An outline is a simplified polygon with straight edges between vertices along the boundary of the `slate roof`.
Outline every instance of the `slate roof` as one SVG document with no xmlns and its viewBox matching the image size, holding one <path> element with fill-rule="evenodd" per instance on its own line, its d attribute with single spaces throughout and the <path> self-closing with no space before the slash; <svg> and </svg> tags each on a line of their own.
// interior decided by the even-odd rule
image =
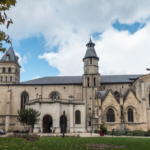
<svg viewBox="0 0 150 150">
<path fill-rule="evenodd" d="M 9 55 L 10 59 L 9 57 L 9 61 L 14 61 L 18 62 L 19 57 L 15 55 L 14 51 L 11 45 L 10 47 L 3 56 L 0 60 L 1 61 L 8 61 L 6 56 Z"/>
<path fill-rule="evenodd" d="M 105 96 L 106 91 L 96 91 L 95 96 L 95 98 L 103 98 L 104 94 Z"/>
<path fill-rule="evenodd" d="M 96 53 L 94 46 L 95 44 L 90 40 L 92 39 L 90 39 L 89 43 L 86 44 L 87 48 L 87 50 L 83 59 L 84 62 L 84 59 L 89 58 L 95 58 L 99 60 L 99 58 Z M 94 45 L 91 47 L 88 45 L 90 44 Z"/>
<path fill-rule="evenodd" d="M 42 84 L 45 85 L 43 84 L 52 85 L 62 85 L 73 84 L 82 85 L 83 81 L 82 76 L 56 76 L 54 77 L 45 77 L 31 80 L 18 83 L 17 84 L 34 85 Z M 130 79 L 134 80 L 138 78 L 138 77 L 142 75 L 101 75 L 101 83 L 104 84 L 111 84 L 115 83 L 113 84 L 120 83 L 132 83 L 132 81 Z"/>
<path fill-rule="evenodd" d="M 36 79 L 23 82 L 17 83 L 20 84 L 34 84 L 32 85 L 37 84 L 45 84 L 50 85 L 48 84 L 55 85 L 59 85 L 74 84 L 82 84 L 82 76 L 56 76 L 54 77 L 45 77 Z"/>
<path fill-rule="evenodd" d="M 112 83 L 132 83 L 131 79 L 132 80 L 134 80 L 143 75 L 141 74 L 137 75 L 101 75 L 101 82 L 102 84 L 105 83 L 103 84 L 109 83 L 107 84 Z"/>
</svg>

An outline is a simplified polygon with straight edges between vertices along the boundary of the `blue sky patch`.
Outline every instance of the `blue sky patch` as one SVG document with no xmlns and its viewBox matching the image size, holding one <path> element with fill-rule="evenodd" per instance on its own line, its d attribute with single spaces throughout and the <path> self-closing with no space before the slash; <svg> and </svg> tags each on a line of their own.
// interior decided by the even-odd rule
<svg viewBox="0 0 150 150">
<path fill-rule="evenodd" d="M 112 26 L 119 31 L 127 30 L 132 34 L 133 34 L 137 31 L 143 28 L 143 26 L 144 28 L 146 24 L 138 23 L 140 22 L 135 22 L 135 23 L 130 25 L 126 24 L 122 24 L 117 20 Z"/>
</svg>

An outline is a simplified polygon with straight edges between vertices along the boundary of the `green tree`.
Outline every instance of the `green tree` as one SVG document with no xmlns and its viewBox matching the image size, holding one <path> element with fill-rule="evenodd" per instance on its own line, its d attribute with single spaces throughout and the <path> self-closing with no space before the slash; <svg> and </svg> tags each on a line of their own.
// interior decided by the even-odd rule
<svg viewBox="0 0 150 150">
<path fill-rule="evenodd" d="M 6 23 L 6 27 L 8 30 L 9 25 L 13 23 L 13 22 L 10 17 L 9 19 L 7 15 L 6 16 L 6 11 L 7 11 L 12 7 L 10 6 L 15 6 L 16 2 L 16 0 L 0 0 L 0 25 L 5 25 Z M 4 32 L 0 30 L 0 51 L 6 52 L 4 51 L 7 50 L 3 47 L 2 43 L 3 41 L 7 43 L 11 43 L 9 35 L 6 35 L 5 32 Z"/>
<path fill-rule="evenodd" d="M 28 116 L 29 113 L 27 109 L 23 109 L 19 111 L 18 110 L 18 114 L 19 116 L 17 118 L 19 122 L 23 124 L 25 130 L 29 131 L 28 120 L 29 114 Z"/>
<path fill-rule="evenodd" d="M 25 129 L 29 130 L 29 125 L 31 127 L 31 131 L 33 134 L 34 125 L 37 124 L 40 119 L 39 116 L 42 114 L 40 113 L 36 110 L 31 108 L 27 109 L 23 109 L 19 111 L 18 112 L 19 117 L 18 115 L 18 121 L 24 125 Z"/>
</svg>

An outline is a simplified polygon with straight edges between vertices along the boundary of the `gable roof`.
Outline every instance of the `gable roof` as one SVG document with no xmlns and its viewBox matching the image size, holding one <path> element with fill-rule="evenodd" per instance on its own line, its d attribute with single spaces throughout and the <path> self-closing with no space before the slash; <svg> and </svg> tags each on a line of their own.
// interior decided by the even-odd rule
<svg viewBox="0 0 150 150">
<path fill-rule="evenodd" d="M 114 97 L 118 103 L 120 103 L 120 99 L 117 98 L 112 90 L 113 89 L 107 89 L 109 90 L 105 91 L 105 94 L 103 91 L 102 95 L 103 93 L 103 97 L 101 97 L 102 104 L 108 94 L 110 91 L 111 93 Z M 101 90 L 101 92 L 102 92 L 102 91 Z"/>
<path fill-rule="evenodd" d="M 18 83 L 15 84 L 31 85 L 37 85 L 41 84 L 46 85 L 61 85 L 74 84 L 81 85 L 83 84 L 83 80 L 82 76 L 53 76 L 49 77 L 45 77 L 31 80 Z M 142 75 L 101 75 L 101 84 L 109 84 L 126 83 L 131 83 L 133 82 L 129 79 L 135 79 L 140 76 Z"/>
<path fill-rule="evenodd" d="M 139 101 L 137 97 L 136 98 L 136 94 L 134 90 L 130 88 L 125 92 L 125 94 L 123 96 L 123 101 L 124 103 L 126 99 L 130 92 L 131 91 L 138 101 Z"/>
<path fill-rule="evenodd" d="M 19 57 L 15 55 L 14 51 L 11 45 L 10 47 L 3 56 L 0 60 L 1 61 L 14 61 L 18 63 L 18 61 Z M 9 60 L 7 60 L 7 55 L 9 55 Z"/>
</svg>

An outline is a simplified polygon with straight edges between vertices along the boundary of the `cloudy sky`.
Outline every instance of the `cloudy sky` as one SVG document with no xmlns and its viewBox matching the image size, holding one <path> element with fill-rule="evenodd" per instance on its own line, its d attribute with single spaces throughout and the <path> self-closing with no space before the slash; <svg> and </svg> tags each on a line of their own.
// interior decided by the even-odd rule
<svg viewBox="0 0 150 150">
<path fill-rule="evenodd" d="M 13 20 L 13 24 L 7 30 L 5 26 L 1 26 L 2 30 L 9 34 L 12 39 L 12 46 L 19 58 L 19 62 L 22 67 L 21 70 L 21 81 L 23 81 L 46 76 L 68 76 L 83 75 L 83 64 L 82 60 L 86 51 L 86 44 L 89 40 L 90 36 L 95 44 L 95 48 L 98 56 L 100 57 L 99 66 L 99 71 L 102 75 L 115 74 L 147 74 L 146 68 L 150 67 L 150 0 L 93 0 L 77 0 L 73 1 L 69 0 L 24 0 L 17 0 L 16 6 L 11 8 L 6 14 Z M 10 45 L 5 45 L 8 49 Z"/>
</svg>

